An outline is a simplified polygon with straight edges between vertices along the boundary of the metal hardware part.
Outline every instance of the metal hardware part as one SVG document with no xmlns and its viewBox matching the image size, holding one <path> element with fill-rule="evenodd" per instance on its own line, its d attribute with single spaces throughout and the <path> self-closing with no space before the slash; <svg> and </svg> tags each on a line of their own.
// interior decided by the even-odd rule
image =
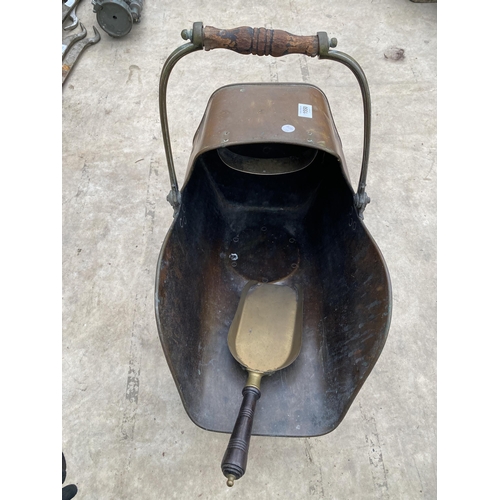
<svg viewBox="0 0 500 500">
<path fill-rule="evenodd" d="M 71 48 L 76 42 L 85 38 L 87 34 L 87 31 L 83 24 L 80 21 L 80 26 L 82 30 L 81 32 L 76 34 L 70 35 L 62 40 L 62 59 L 64 59 L 68 52 Z"/>
<path fill-rule="evenodd" d="M 234 482 L 237 478 L 232 474 L 228 474 L 227 479 L 227 485 L 228 487 L 232 487 L 234 484 Z"/>
<path fill-rule="evenodd" d="M 76 43 L 70 50 L 65 61 L 62 66 L 62 83 L 63 85 L 78 59 L 85 49 L 92 45 L 98 43 L 101 39 L 99 31 L 95 27 L 93 27 L 95 35 L 93 38 L 86 38 Z"/>
<path fill-rule="evenodd" d="M 160 118 L 167 163 L 171 185 L 171 190 L 167 196 L 167 200 L 172 206 L 174 210 L 174 217 L 178 214 L 181 201 L 181 197 L 176 176 L 168 128 L 166 91 L 169 77 L 174 66 L 181 58 L 190 53 L 202 49 L 203 22 L 194 22 L 193 29 L 189 34 L 187 30 L 183 30 L 181 35 L 185 40 L 184 36 L 188 36 L 190 42 L 183 45 L 174 50 L 165 62 L 161 72 L 159 90 L 159 98 Z"/>
<path fill-rule="evenodd" d="M 70 31 L 76 28 L 78 24 L 78 18 L 76 14 L 76 7 L 70 12 L 69 17 L 70 20 L 71 18 L 71 23 L 66 26 L 63 26 L 63 30 L 68 31 Z"/>
<path fill-rule="evenodd" d="M 184 29 L 183 31 L 182 29 L 181 36 L 182 38 L 187 41 L 187 40 L 191 41 L 192 39 L 193 34 L 193 30 Z"/>
<path fill-rule="evenodd" d="M 64 22 L 69 16 L 72 10 L 76 8 L 80 0 L 63 0 L 62 5 L 62 22 Z"/>
<path fill-rule="evenodd" d="M 134 23 L 139 23 L 141 19 L 141 14 L 143 6 L 143 0 L 92 0 L 93 7 L 93 12 L 96 13 L 97 20 L 102 29 L 112 37 L 120 37 L 124 36 L 130 32 Z"/>
<path fill-rule="evenodd" d="M 361 170 L 357 192 L 354 197 L 355 204 L 360 218 L 364 219 L 363 213 L 370 199 L 365 192 L 368 168 L 370 146 L 371 128 L 371 102 L 368 84 L 365 74 L 359 65 L 353 58 L 346 54 L 335 50 L 330 50 L 331 45 L 330 40 L 325 32 L 318 32 L 319 46 L 319 59 L 328 59 L 339 62 L 348 67 L 352 72 L 356 78 L 360 87 L 362 95 L 364 114 L 364 136 L 363 153 Z"/>
<path fill-rule="evenodd" d="M 249 370 L 247 379 L 246 386 L 251 386 L 256 388 L 260 390 L 260 385 L 263 374 L 255 372 L 250 371 Z"/>
<path fill-rule="evenodd" d="M 327 59 L 339 62 L 348 67 L 354 74 L 359 84 L 362 94 L 364 113 L 364 134 L 363 155 L 360 175 L 357 192 L 354 196 L 355 205 L 360 219 L 364 219 L 363 213 L 370 199 L 365 192 L 367 177 L 370 146 L 371 126 L 371 102 L 368 84 L 365 74 L 357 62 L 350 55 L 331 49 L 337 46 L 337 39 L 329 37 L 326 32 L 318 32 L 317 36 L 319 48 L 318 59 Z M 168 128 L 166 104 L 166 90 L 168 79 L 173 68 L 178 61 L 187 54 L 203 48 L 203 22 L 195 22 L 192 30 L 184 29 L 181 33 L 182 38 L 191 42 L 181 46 L 172 53 L 164 64 L 160 81 L 160 114 L 163 138 L 172 190 L 166 198 L 174 209 L 174 218 L 177 213 L 181 196 L 178 186 L 173 159 Z M 222 29 L 221 33 L 225 33 Z"/>
</svg>

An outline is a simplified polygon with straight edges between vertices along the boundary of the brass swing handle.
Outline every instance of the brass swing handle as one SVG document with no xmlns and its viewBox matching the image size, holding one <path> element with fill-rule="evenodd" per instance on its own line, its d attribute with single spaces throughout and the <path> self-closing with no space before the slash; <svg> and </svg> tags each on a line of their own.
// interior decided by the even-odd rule
<svg viewBox="0 0 500 500">
<path fill-rule="evenodd" d="M 270 55 L 274 57 L 279 57 L 290 54 L 300 54 L 321 59 L 328 59 L 341 63 L 352 71 L 359 84 L 362 94 L 364 113 L 364 132 L 363 155 L 361 170 L 357 191 L 354 195 L 354 201 L 359 217 L 363 220 L 363 212 L 370 199 L 365 191 L 367 179 L 370 146 L 371 126 L 371 102 L 368 84 L 363 71 L 357 62 L 350 56 L 336 50 L 329 50 L 337 46 L 337 39 L 329 39 L 327 32 L 319 32 L 315 35 L 309 36 L 302 36 L 294 35 L 282 30 L 270 30 L 263 28 L 240 27 L 233 29 L 218 29 L 210 26 L 204 27 L 202 22 L 195 22 L 192 29 L 184 29 L 181 34 L 182 38 L 188 42 L 174 51 L 166 60 L 161 73 L 159 90 L 160 118 L 168 168 L 172 188 L 167 198 L 174 208 L 174 217 L 178 212 L 181 201 L 181 196 L 176 177 L 168 129 L 166 102 L 166 90 L 169 77 L 174 66 L 184 56 L 192 52 L 203 49 L 207 51 L 219 48 L 225 48 L 241 54 Z"/>
<path fill-rule="evenodd" d="M 307 36 L 294 35 L 282 30 L 277 30 L 262 28 L 253 28 L 246 26 L 230 29 L 220 29 L 210 26 L 203 27 L 203 43 L 204 49 L 208 51 L 219 48 L 229 49 L 240 54 L 279 57 L 290 54 L 301 54 L 312 57 L 316 57 L 319 53 L 319 43 L 317 35 Z"/>
</svg>

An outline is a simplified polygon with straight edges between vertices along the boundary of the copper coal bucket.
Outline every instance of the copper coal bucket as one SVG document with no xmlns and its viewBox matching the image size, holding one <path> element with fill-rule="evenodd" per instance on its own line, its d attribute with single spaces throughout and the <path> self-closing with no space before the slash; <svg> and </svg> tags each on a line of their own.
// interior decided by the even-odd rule
<svg viewBox="0 0 500 500">
<path fill-rule="evenodd" d="M 230 485 L 244 473 L 250 435 L 309 437 L 328 433 L 339 425 L 382 352 L 389 329 L 392 303 L 390 279 L 383 256 L 363 222 L 363 212 L 369 200 L 365 192 L 370 138 L 370 99 L 366 79 L 359 65 L 349 56 L 332 49 L 329 37 L 322 32 L 314 36 L 297 36 L 278 30 L 242 28 L 221 30 L 195 23 L 192 30 L 182 32 L 187 43 L 178 48 L 166 61 L 160 80 L 160 113 L 172 189 L 167 199 L 174 206 L 174 219 L 161 249 L 157 268 L 155 302 L 157 325 L 162 346 L 185 409 L 194 423 L 206 430 L 231 433 L 238 419 L 239 431 L 232 435 L 228 452 L 239 454 L 222 467 Z M 352 69 L 361 87 L 364 107 L 364 149 L 361 175 L 357 192 L 351 187 L 340 140 L 326 96 L 319 88 L 308 84 L 273 83 L 228 85 L 213 93 L 195 136 L 184 187 L 178 190 L 169 138 L 166 109 L 166 86 L 172 68 L 180 58 L 196 50 L 224 48 L 245 54 L 280 56 L 295 53 L 337 61 Z M 248 367 L 235 344 L 255 340 L 253 328 L 263 328 L 261 339 L 273 341 L 273 331 L 288 332 L 282 366 L 268 365 L 270 370 Z M 238 315 L 251 295 L 249 286 L 257 290 L 247 316 Z M 269 306 L 270 295 L 278 298 L 277 307 Z M 241 403 L 242 387 L 250 395 Z"/>
</svg>

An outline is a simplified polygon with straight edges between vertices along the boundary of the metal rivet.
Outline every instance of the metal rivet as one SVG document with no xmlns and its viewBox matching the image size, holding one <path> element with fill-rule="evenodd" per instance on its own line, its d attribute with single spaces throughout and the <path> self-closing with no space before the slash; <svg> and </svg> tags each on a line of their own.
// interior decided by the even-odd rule
<svg viewBox="0 0 500 500">
<path fill-rule="evenodd" d="M 234 237 L 233 240 L 233 242 L 237 243 L 239 240 L 239 238 L 238 237 Z"/>
<path fill-rule="evenodd" d="M 295 239 L 294 238 L 290 238 L 289 241 L 289 242 L 293 244 L 294 242 L 295 244 Z"/>
<path fill-rule="evenodd" d="M 264 225 L 262 228 L 261 226 L 261 231 L 265 232 L 266 230 L 267 232 L 267 229 Z"/>
<path fill-rule="evenodd" d="M 189 40 L 191 41 L 193 37 L 193 30 L 191 29 L 185 29 L 181 31 L 181 37 L 185 40 Z"/>
<path fill-rule="evenodd" d="M 294 269 L 295 269 L 299 266 L 295 263 L 294 263 L 290 266 Z"/>
</svg>

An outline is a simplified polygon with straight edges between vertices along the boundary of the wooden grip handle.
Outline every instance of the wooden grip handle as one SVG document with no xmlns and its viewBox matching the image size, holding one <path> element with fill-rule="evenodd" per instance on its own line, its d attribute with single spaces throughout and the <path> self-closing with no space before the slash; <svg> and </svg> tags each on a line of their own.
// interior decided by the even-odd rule
<svg viewBox="0 0 500 500">
<path fill-rule="evenodd" d="M 223 30 L 209 26 L 203 27 L 203 45 L 206 51 L 218 48 L 225 48 L 241 54 L 268 55 L 275 57 L 279 57 L 290 54 L 301 54 L 313 57 L 317 56 L 319 51 L 319 43 L 317 35 L 309 36 L 302 36 L 294 35 L 282 30 L 272 30 L 264 28 L 253 28 L 246 26 L 228 30 Z"/>
<path fill-rule="evenodd" d="M 246 468 L 254 415 L 256 403 L 261 394 L 257 388 L 250 386 L 243 388 L 243 399 L 236 422 L 221 465 L 222 471 L 228 480 L 227 482 L 228 486 L 232 486 L 235 480 L 239 479 L 244 475 Z"/>
</svg>

